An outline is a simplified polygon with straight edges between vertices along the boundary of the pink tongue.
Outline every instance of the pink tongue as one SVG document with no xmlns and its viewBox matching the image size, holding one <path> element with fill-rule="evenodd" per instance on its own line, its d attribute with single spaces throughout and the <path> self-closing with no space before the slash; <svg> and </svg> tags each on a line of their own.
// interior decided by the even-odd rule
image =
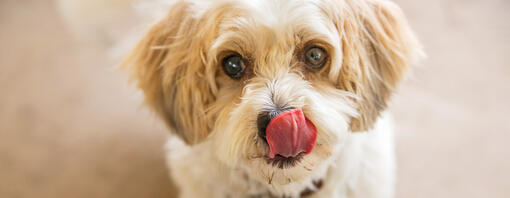
<svg viewBox="0 0 510 198">
<path fill-rule="evenodd" d="M 278 154 L 284 157 L 294 157 L 303 151 L 306 155 L 311 152 L 315 144 L 317 133 L 316 128 L 312 122 L 306 118 L 300 108 L 295 110 L 289 111 L 280 114 L 271 120 L 266 130 L 266 138 L 270 148 L 269 157 L 273 158 Z"/>
</svg>

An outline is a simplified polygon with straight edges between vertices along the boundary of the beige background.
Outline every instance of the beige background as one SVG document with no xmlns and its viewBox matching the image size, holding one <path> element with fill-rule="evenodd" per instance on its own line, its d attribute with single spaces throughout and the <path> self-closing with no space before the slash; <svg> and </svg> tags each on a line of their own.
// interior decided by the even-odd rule
<svg viewBox="0 0 510 198">
<path fill-rule="evenodd" d="M 60 197 L 86 198 L 95 197 L 172 197 L 175 192 L 169 181 L 164 164 L 162 149 L 166 132 L 161 123 L 141 105 L 140 94 L 127 84 L 125 74 L 112 69 L 113 61 L 108 60 L 105 42 L 86 42 L 74 39 L 57 13 L 54 3 L 48 0 L 0 0 L 0 198 L 27 197 L 49 198 Z M 402 88 L 391 103 L 397 125 L 398 181 L 397 198 L 461 197 L 485 197 L 496 198 L 510 197 L 510 153 L 509 149 L 510 107 L 510 0 L 398 0 L 424 45 L 428 58 L 414 72 L 413 76 Z"/>
</svg>

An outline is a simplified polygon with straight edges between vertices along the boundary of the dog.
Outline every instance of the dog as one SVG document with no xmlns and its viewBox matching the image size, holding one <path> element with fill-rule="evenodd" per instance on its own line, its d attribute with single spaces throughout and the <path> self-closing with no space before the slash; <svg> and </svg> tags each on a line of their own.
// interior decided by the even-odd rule
<svg viewBox="0 0 510 198">
<path fill-rule="evenodd" d="M 146 103 L 167 125 L 172 134 L 166 145 L 168 164 L 171 176 L 178 187 L 182 198 L 270 197 L 365 198 L 388 198 L 394 195 L 395 163 L 392 120 L 386 110 L 389 100 L 412 66 L 422 55 L 421 46 L 399 7 L 388 0 L 302 0 L 298 1 L 258 0 L 180 0 L 172 3 L 166 16 L 153 25 L 123 62 L 121 66 L 130 70 L 139 88 L 143 91 Z"/>
</svg>

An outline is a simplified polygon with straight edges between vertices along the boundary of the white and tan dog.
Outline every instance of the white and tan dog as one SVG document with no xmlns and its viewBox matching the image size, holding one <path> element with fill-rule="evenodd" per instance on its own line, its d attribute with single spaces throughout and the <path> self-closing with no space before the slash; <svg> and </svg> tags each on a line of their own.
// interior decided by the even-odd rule
<svg viewBox="0 0 510 198">
<path fill-rule="evenodd" d="M 146 102 L 168 125 L 175 136 L 168 141 L 168 163 L 173 179 L 180 189 L 180 197 L 187 198 L 288 197 L 361 198 L 392 197 L 395 171 L 391 119 L 384 111 L 393 92 L 410 66 L 421 54 L 420 46 L 399 8 L 391 2 L 384 0 L 206 0 L 184 0 L 173 2 L 167 16 L 152 27 L 122 65 L 130 69 L 145 95 Z"/>
</svg>

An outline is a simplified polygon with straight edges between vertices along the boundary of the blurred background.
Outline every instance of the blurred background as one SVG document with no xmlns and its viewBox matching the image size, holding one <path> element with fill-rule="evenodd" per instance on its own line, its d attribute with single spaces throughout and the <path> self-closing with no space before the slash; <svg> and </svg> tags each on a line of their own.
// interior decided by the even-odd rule
<svg viewBox="0 0 510 198">
<path fill-rule="evenodd" d="M 127 73 L 113 69 L 120 57 L 130 44 L 120 42 L 127 32 L 143 31 L 147 24 L 125 0 L 90 0 L 81 5 L 72 2 L 77 0 L 0 0 L 0 198 L 51 198 L 60 197 L 87 198 L 91 197 L 102 198 L 175 197 L 176 190 L 167 176 L 162 148 L 167 132 L 162 123 L 142 105 L 142 97 L 132 84 L 127 83 Z M 423 44 L 428 57 L 414 71 L 412 76 L 401 88 L 392 101 L 392 109 L 397 127 L 398 178 L 397 198 L 461 197 L 466 198 L 488 197 L 493 198 L 510 197 L 510 150 L 508 141 L 510 126 L 510 0 L 397 0 Z M 78 6 L 80 12 L 69 12 L 69 6 Z M 105 10 L 95 9 L 92 4 L 104 4 Z M 85 26 L 76 25 L 73 21 L 81 21 Z"/>
</svg>

